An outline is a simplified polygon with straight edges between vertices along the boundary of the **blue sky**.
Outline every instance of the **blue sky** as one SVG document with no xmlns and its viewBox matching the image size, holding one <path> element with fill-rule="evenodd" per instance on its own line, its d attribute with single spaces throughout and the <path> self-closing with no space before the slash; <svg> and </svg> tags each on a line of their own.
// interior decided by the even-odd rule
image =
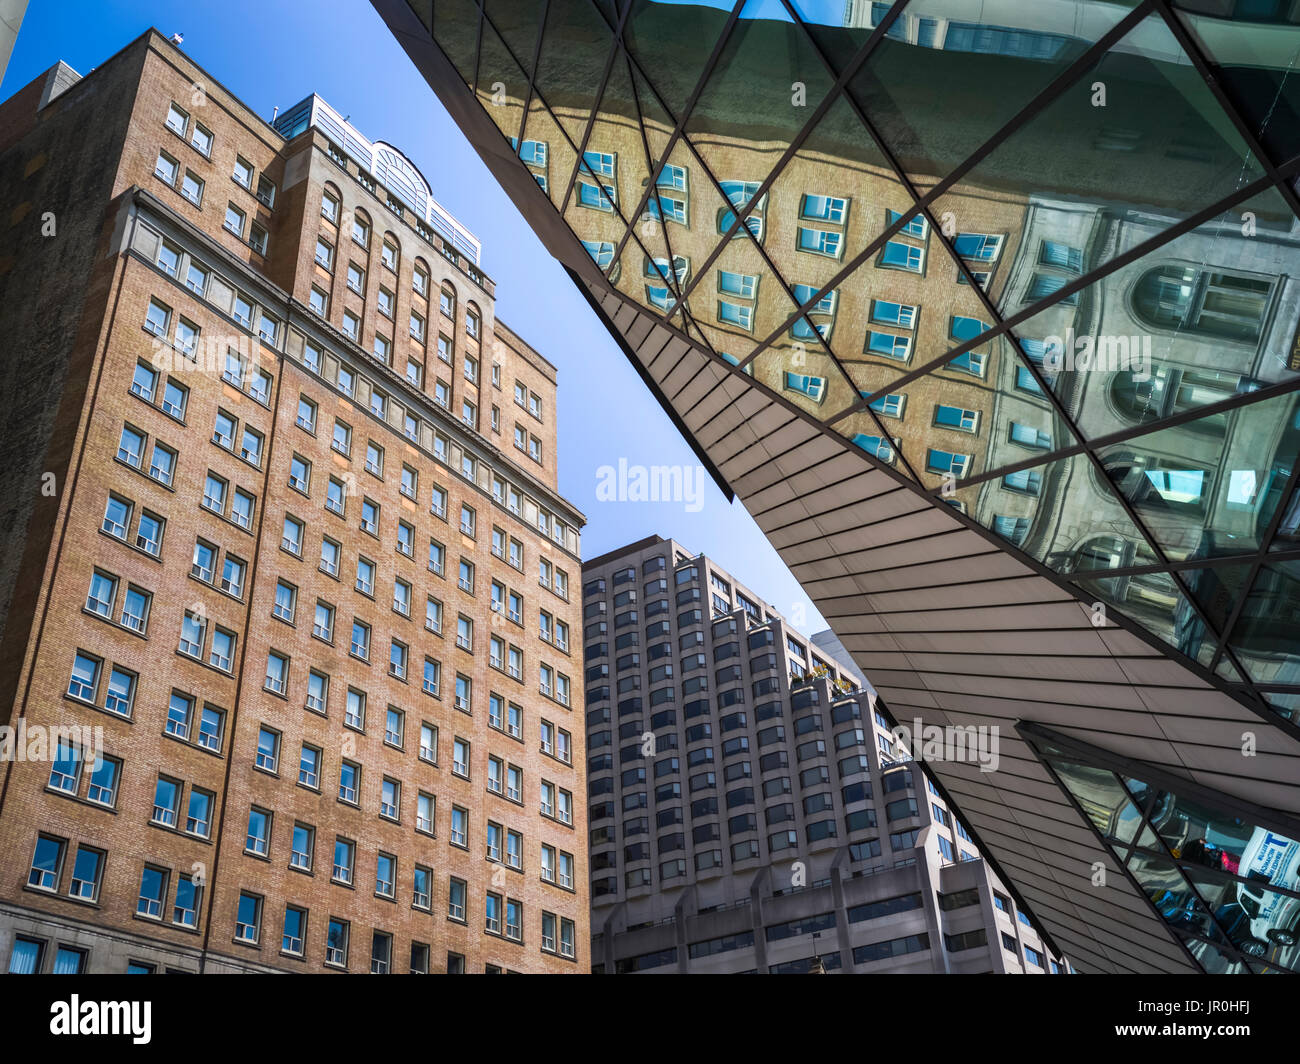
<svg viewBox="0 0 1300 1064">
<path fill-rule="evenodd" d="M 166 35 L 183 32 L 185 52 L 265 119 L 316 91 L 369 137 L 397 145 L 417 164 L 433 186 L 435 197 L 483 242 L 482 266 L 497 283 L 497 314 L 559 368 L 560 491 L 589 517 L 583 536 L 583 555 L 588 558 L 654 533 L 679 539 L 690 551 L 703 551 L 810 634 L 826 625 L 743 507 L 728 503 L 708 478 L 697 513 L 681 503 L 601 502 L 596 498 L 597 470 L 625 458 L 629 465 L 698 465 L 697 460 L 560 266 L 551 258 L 460 133 L 372 8 L 361 0 L 317 0 L 309 5 L 289 0 L 225 0 L 184 6 L 161 0 L 31 0 L 0 90 L 3 100 L 61 59 L 83 75 L 152 26 Z"/>
</svg>

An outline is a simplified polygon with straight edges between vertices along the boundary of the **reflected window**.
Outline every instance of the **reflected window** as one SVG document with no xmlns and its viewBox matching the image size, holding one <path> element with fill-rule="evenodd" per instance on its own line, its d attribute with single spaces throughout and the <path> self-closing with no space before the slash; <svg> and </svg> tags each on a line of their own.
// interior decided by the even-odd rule
<svg viewBox="0 0 1300 1064">
<path fill-rule="evenodd" d="M 799 226 L 798 231 L 798 250 L 818 255 L 834 258 L 839 258 L 842 248 L 842 233 L 810 227 Z"/>
<path fill-rule="evenodd" d="M 784 377 L 784 386 L 785 390 L 803 394 L 817 403 L 821 403 L 825 397 L 827 385 L 826 377 L 785 372 Z"/>
<path fill-rule="evenodd" d="M 590 241 L 584 240 L 583 245 L 596 264 L 603 272 L 607 270 L 613 259 L 615 248 L 613 242 L 603 241 Z"/>
<path fill-rule="evenodd" d="M 800 216 L 806 219 L 842 224 L 847 213 L 849 200 L 843 197 L 804 194 L 801 201 Z"/>
<path fill-rule="evenodd" d="M 758 190 L 760 183 L 755 181 L 739 181 L 729 180 L 720 182 L 720 187 L 732 205 L 732 209 L 722 209 L 718 212 L 717 229 L 719 234 L 726 234 L 735 223 L 737 214 L 749 206 Z M 743 231 L 747 230 L 754 239 L 761 240 L 764 234 L 764 222 L 766 199 L 765 194 L 745 218 L 742 224 L 733 235 L 733 239 L 743 236 Z"/>
<path fill-rule="evenodd" d="M 1252 343 L 1259 338 L 1272 287 L 1268 280 L 1235 274 L 1167 264 L 1147 271 L 1134 286 L 1132 297 L 1135 314 L 1153 327 L 1174 330 L 1188 330 L 1212 336 Z"/>
<path fill-rule="evenodd" d="M 852 442 L 863 450 L 886 463 L 892 463 L 896 454 L 891 441 L 882 437 L 860 433 L 854 436 Z"/>
</svg>

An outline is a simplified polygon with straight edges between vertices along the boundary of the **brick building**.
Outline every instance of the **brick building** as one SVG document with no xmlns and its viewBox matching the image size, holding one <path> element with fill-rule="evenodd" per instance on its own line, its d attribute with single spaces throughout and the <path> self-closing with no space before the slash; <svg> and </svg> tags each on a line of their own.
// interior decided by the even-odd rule
<svg viewBox="0 0 1300 1064">
<path fill-rule="evenodd" d="M 556 369 L 495 317 L 493 281 L 478 267 L 478 243 L 433 202 L 420 171 L 394 148 L 328 125 L 329 107 L 313 96 L 272 127 L 152 30 L 82 78 L 62 63 L 0 105 L 0 186 L 13 190 L 0 269 L 1 383 L 14 406 L 0 433 L 7 460 L 0 524 L 0 694 L 11 729 L 0 778 L 0 957 L 11 971 L 585 971 L 589 967 L 583 726 L 572 719 L 583 685 L 569 635 L 577 629 L 580 513 L 556 491 Z"/>
</svg>

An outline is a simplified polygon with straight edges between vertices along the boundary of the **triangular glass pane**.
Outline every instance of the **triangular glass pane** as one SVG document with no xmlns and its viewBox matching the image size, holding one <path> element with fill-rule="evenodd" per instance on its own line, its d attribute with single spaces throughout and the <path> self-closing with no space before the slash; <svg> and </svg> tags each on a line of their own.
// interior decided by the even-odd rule
<svg viewBox="0 0 1300 1064">
<path fill-rule="evenodd" d="M 484 7 L 487 19 L 495 28 L 516 59 L 519 66 L 527 73 L 531 73 L 539 34 L 546 5 L 544 0 L 485 0 Z"/>
<path fill-rule="evenodd" d="M 1000 230 L 975 224 L 969 204 L 994 201 L 1028 206 L 1027 225 L 1003 231 L 1021 235 L 1037 258 L 1043 238 L 1071 254 L 1088 271 L 1119 254 L 1124 243 L 1113 219 L 1134 217 L 1138 231 L 1153 234 L 1263 176 L 1262 168 L 1159 14 L 1152 14 L 1121 39 L 1070 88 L 1049 103 L 980 162 L 935 204 L 937 213 L 952 212 L 962 230 L 996 235 Z M 1050 249 L 1045 261 L 1025 270 L 1023 280 L 1037 302 L 1073 278 L 1067 261 Z"/>
<path fill-rule="evenodd" d="M 840 0 L 793 0 L 791 5 L 836 72 L 842 72 L 869 38 L 874 24 L 870 17 L 872 3 L 845 3 Z"/>
<path fill-rule="evenodd" d="M 590 0 L 549 0 L 546 25 L 534 80 L 535 89 L 545 100 L 555 118 L 575 145 L 581 145 L 588 124 L 597 103 L 596 94 L 600 89 L 614 39 L 608 24 L 592 6 Z M 608 101 L 601 99 L 602 108 Z"/>
<path fill-rule="evenodd" d="M 1226 651 L 1220 658 L 1214 669 L 1216 675 L 1233 684 L 1243 684 L 1247 681 L 1229 657 Z"/>
<path fill-rule="evenodd" d="M 1080 763 L 1073 755 L 1044 750 L 1045 755 L 1066 789 L 1073 796 L 1098 832 L 1104 836 L 1110 835 L 1117 811 L 1132 804 L 1113 772 L 1101 767 Z"/>
<path fill-rule="evenodd" d="M 705 275 L 695 278 L 689 297 L 692 312 L 716 350 L 728 352 L 743 362 L 748 358 L 756 344 L 789 321 L 797 307 L 779 279 L 773 275 L 760 251 L 743 225 L 725 245 Z M 709 219 L 696 214 L 695 227 L 716 230 L 725 226 L 725 219 Z"/>
<path fill-rule="evenodd" d="M 467 85 L 474 86 L 479 34 L 480 10 L 472 0 L 438 0 L 432 13 L 434 38 L 439 47 L 451 62 Z"/>
<path fill-rule="evenodd" d="M 1116 489 L 1129 501 L 1146 527 L 1172 561 L 1256 552 L 1278 505 L 1281 489 L 1288 482 L 1300 450 L 1300 395 L 1293 393 L 1262 400 L 1100 448 L 1097 453 Z"/>
<path fill-rule="evenodd" d="M 903 474 L 911 481 L 917 481 L 910 463 L 903 458 L 902 450 L 906 443 L 897 426 L 887 418 L 882 418 L 867 410 L 859 410 L 835 421 L 832 426 L 836 433 L 844 437 L 851 444 L 885 465 Z"/>
<path fill-rule="evenodd" d="M 528 96 L 528 81 L 520 67 L 510 55 L 496 31 L 485 22 L 482 27 L 482 42 L 479 63 L 476 95 L 480 104 L 508 141 L 514 142 L 518 135 L 522 122 L 524 106 Z"/>
<path fill-rule="evenodd" d="M 998 372 L 992 361 L 995 354 L 990 340 L 977 342 L 992 329 L 992 318 L 969 286 L 946 285 L 937 278 L 946 270 L 955 278 L 955 268 L 939 240 L 920 212 L 902 213 L 888 208 L 879 212 L 880 229 L 902 217 L 905 226 L 837 285 L 843 318 L 859 327 L 841 330 L 831 346 L 846 365 L 853 365 L 858 387 L 875 397 L 906 375 L 932 364 L 946 382 L 966 382 L 987 388 Z M 805 255 L 787 253 L 805 273 L 791 275 L 791 283 L 809 283 Z M 945 353 L 975 340 L 975 346 L 945 363 L 941 361 Z"/>
<path fill-rule="evenodd" d="M 716 64 L 685 123 L 685 133 L 703 147 L 706 139 L 723 156 L 735 151 L 735 140 L 751 146 L 769 159 L 792 140 L 834 85 L 834 80 L 814 50 L 805 31 L 790 19 L 784 7 L 774 0 L 747 0 Z"/>
<path fill-rule="evenodd" d="M 1300 79 L 1295 76 L 1300 67 L 1300 43 L 1295 36 L 1297 17 L 1295 6 L 1269 3 L 1235 5 L 1236 19 L 1232 18 L 1232 4 L 1215 9 L 1213 17 L 1204 17 L 1209 8 L 1200 3 L 1175 2 L 1178 16 L 1212 62 L 1230 100 L 1240 110 L 1250 129 L 1273 159 L 1280 162 L 1300 154 Z"/>
<path fill-rule="evenodd" d="M 1187 656 L 1208 666 L 1216 646 L 1202 622 L 1166 571 L 1149 574 L 1082 579 L 1075 582 L 1085 598 L 1114 609 Z"/>
<path fill-rule="evenodd" d="M 820 421 L 825 421 L 853 404 L 855 397 L 848 382 L 836 366 L 830 353 L 813 332 L 800 331 L 798 335 L 787 331 L 755 357 L 752 363 L 754 377 L 794 406 Z"/>
<path fill-rule="evenodd" d="M 578 159 L 576 148 L 560 128 L 549 111 L 536 95 L 530 105 L 516 154 L 558 210 L 563 210 L 565 194 Z"/>
<path fill-rule="evenodd" d="M 1272 710 L 1285 719 L 1292 721 L 1300 720 L 1300 691 L 1292 693 L 1272 691 L 1268 692 L 1262 692 L 1262 696 L 1269 705 Z"/>
<path fill-rule="evenodd" d="M 1300 562 L 1278 562 L 1262 566 L 1229 638 L 1229 645 L 1254 682 L 1269 685 L 1300 685 Z"/>
<path fill-rule="evenodd" d="M 935 17 L 923 7 L 904 10 L 849 83 L 849 90 L 873 122 L 904 168 L 915 173 L 943 177 L 1035 99 L 1037 95 L 1128 12 L 1131 3 L 1090 3 L 1087 20 L 1068 20 L 1058 29 L 1045 29 L 1034 4 L 1010 6 L 965 5 L 962 17 Z M 888 4 L 864 2 L 853 6 L 852 24 L 875 26 L 888 10 Z"/>
<path fill-rule="evenodd" d="M 979 495 L 968 511 L 977 522 L 1060 574 L 1072 575 L 1155 564 L 1159 561 L 1138 529 L 1085 455 L 1078 454 L 1007 472 L 975 485 Z"/>
<path fill-rule="evenodd" d="M 638 66 L 653 80 L 671 114 L 680 116 L 695 89 L 718 40 L 727 26 L 734 3 L 688 5 L 647 0 L 630 0 L 630 9 L 625 20 L 623 37 Z"/>
<path fill-rule="evenodd" d="M 1300 272 L 1300 248 L 1289 235 L 1295 219 L 1274 190 L 1246 201 L 1018 323 L 1014 328 L 1028 362 L 1035 363 L 1088 440 L 1157 423 L 1296 376 L 1295 314 L 1275 312 L 1291 277 Z M 993 279 L 1004 313 L 1019 313 L 1036 300 L 1032 277 L 1039 274 L 1074 280 L 1103 246 L 1108 257 L 1125 252 L 1158 235 L 1170 219 L 1166 215 L 1153 226 L 1144 213 L 1117 226 L 1099 205 L 1038 203 L 1031 209 L 1018 246 L 1011 237 Z M 1004 276 L 1013 281 L 999 290 Z"/>
</svg>

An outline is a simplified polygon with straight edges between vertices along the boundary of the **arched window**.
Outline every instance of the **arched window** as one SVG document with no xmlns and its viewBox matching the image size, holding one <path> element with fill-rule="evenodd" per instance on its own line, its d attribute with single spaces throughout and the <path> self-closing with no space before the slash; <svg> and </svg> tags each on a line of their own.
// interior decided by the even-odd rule
<svg viewBox="0 0 1300 1064">
<path fill-rule="evenodd" d="M 387 231 L 384 236 L 381 252 L 381 260 L 384 266 L 396 274 L 399 268 L 401 253 L 400 244 L 395 235 Z"/>
<path fill-rule="evenodd" d="M 1251 378 L 1217 369 L 1170 366 L 1159 366 L 1144 374 L 1137 370 L 1127 369 L 1114 373 L 1109 383 L 1110 400 L 1117 413 L 1128 422 L 1138 424 L 1154 421 L 1192 411 L 1229 398 L 1256 384 Z M 1227 417 L 1221 415 L 1199 418 L 1186 424 L 1183 430 L 1211 434 L 1223 435 Z"/>
<path fill-rule="evenodd" d="M 480 338 L 481 330 L 481 315 L 477 306 L 472 302 L 467 305 L 466 320 L 466 331 L 468 336 L 476 339 Z"/>
<path fill-rule="evenodd" d="M 323 188 L 322 195 L 321 216 L 337 226 L 340 217 L 342 197 L 339 189 L 332 183 L 326 183 Z"/>
<path fill-rule="evenodd" d="M 363 210 L 359 208 L 353 212 L 352 239 L 359 245 L 368 250 L 371 231 L 371 221 L 369 215 Z"/>
<path fill-rule="evenodd" d="M 1088 538 L 1073 549 L 1069 572 L 1081 573 L 1157 563 L 1156 557 L 1146 545 L 1120 536 L 1107 534 Z"/>
<path fill-rule="evenodd" d="M 440 299 L 440 309 L 443 315 L 454 322 L 456 309 L 456 293 L 453 287 L 448 283 L 444 283 L 441 288 Z"/>
<path fill-rule="evenodd" d="M 1191 332 L 1243 342 L 1258 341 L 1273 284 L 1261 278 L 1168 263 L 1146 271 L 1133 287 L 1132 300 L 1135 315 L 1150 326 L 1160 329 Z"/>
<path fill-rule="evenodd" d="M 427 299 L 429 295 L 430 277 L 430 272 L 428 264 L 423 258 L 417 257 L 414 262 L 413 273 L 413 288 L 416 293 Z"/>
</svg>

